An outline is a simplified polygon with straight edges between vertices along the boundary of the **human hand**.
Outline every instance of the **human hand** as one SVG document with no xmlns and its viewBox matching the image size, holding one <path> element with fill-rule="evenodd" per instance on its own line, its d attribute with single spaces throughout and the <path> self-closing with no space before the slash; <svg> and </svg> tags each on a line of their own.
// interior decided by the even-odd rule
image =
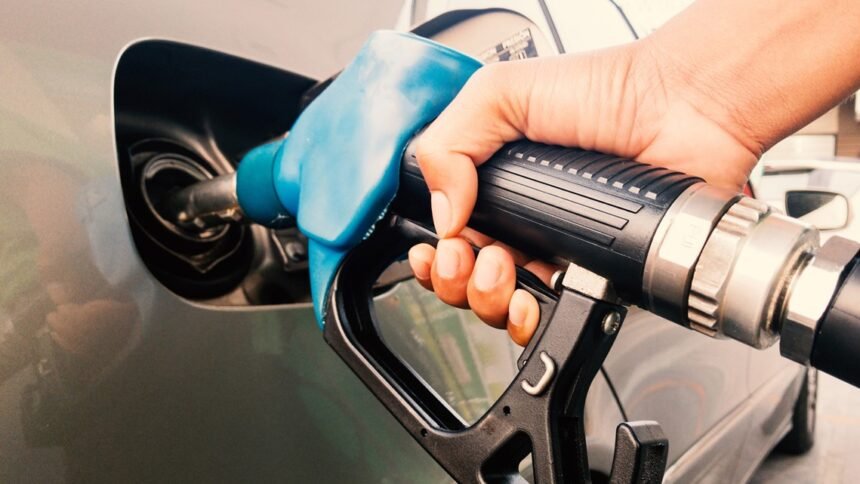
<svg viewBox="0 0 860 484">
<path fill-rule="evenodd" d="M 528 258 L 465 227 L 477 195 L 477 168 L 505 143 L 524 137 L 533 141 L 589 149 L 617 155 L 699 176 L 712 184 L 739 191 L 761 152 L 761 146 L 744 135 L 744 130 L 723 105 L 688 83 L 684 70 L 663 59 L 649 42 L 642 42 L 584 55 L 570 55 L 488 65 L 478 71 L 444 112 L 430 125 L 418 142 L 417 157 L 430 190 L 433 218 L 440 241 L 436 249 L 424 243 L 410 249 L 409 260 L 418 281 L 427 289 L 434 290 L 441 300 L 456 307 L 471 308 L 482 320 L 495 327 L 506 328 L 514 341 L 523 346 L 529 341 L 540 317 L 537 302 L 526 290 L 515 290 L 515 264 L 526 267 L 547 282 L 555 268 Z M 483 248 L 475 257 L 469 242 Z"/>
</svg>

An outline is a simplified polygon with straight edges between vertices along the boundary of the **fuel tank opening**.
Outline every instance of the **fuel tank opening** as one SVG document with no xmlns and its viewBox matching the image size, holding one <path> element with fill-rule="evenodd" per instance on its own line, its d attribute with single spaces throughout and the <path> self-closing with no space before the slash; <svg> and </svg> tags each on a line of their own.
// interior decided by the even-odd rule
<svg viewBox="0 0 860 484">
<path fill-rule="evenodd" d="M 140 178 L 140 187 L 141 193 L 148 208 L 163 226 L 178 235 L 196 241 L 211 241 L 226 234 L 229 229 L 227 224 L 198 229 L 174 223 L 173 218 L 166 210 L 165 203 L 176 193 L 199 182 L 213 178 L 202 166 L 191 159 L 178 155 L 165 155 L 156 158 L 146 164 Z"/>
<path fill-rule="evenodd" d="M 310 300 L 306 239 L 293 226 L 278 231 L 241 223 L 242 211 L 226 194 L 236 192 L 229 187 L 240 160 L 255 147 L 284 135 L 297 117 L 301 100 L 316 81 L 298 74 L 231 55 L 176 42 L 152 39 L 130 45 L 121 55 L 117 64 L 114 90 L 117 161 L 131 232 L 142 262 L 159 283 L 177 295 L 208 306 L 229 307 L 306 303 Z"/>
<path fill-rule="evenodd" d="M 183 296 L 196 299 L 217 297 L 233 290 L 247 275 L 253 256 L 253 249 L 247 227 L 237 223 L 219 225 L 198 230 L 173 223 L 163 213 L 162 202 L 173 193 L 195 183 L 212 178 L 216 175 L 189 150 L 172 141 L 155 139 L 141 141 L 131 146 L 129 152 L 135 189 L 127 194 L 131 221 L 138 234 L 138 243 L 141 254 L 149 263 L 151 270 L 167 287 Z"/>
</svg>

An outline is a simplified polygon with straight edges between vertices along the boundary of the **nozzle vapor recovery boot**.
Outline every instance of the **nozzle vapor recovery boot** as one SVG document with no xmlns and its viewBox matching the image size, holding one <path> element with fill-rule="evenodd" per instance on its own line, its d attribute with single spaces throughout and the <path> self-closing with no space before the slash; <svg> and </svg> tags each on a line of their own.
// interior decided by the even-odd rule
<svg viewBox="0 0 860 484">
<path fill-rule="evenodd" d="M 309 239 L 309 259 L 312 294 L 317 318 L 321 325 L 332 281 L 346 253 L 367 237 L 386 210 L 398 190 L 401 155 L 408 141 L 418 131 L 441 113 L 481 64 L 473 58 L 442 45 L 414 35 L 389 31 L 373 33 L 356 57 L 319 96 L 302 112 L 286 138 L 254 149 L 239 164 L 237 182 L 238 201 L 246 217 L 260 224 L 275 227 L 294 218 L 299 228 Z"/>
</svg>

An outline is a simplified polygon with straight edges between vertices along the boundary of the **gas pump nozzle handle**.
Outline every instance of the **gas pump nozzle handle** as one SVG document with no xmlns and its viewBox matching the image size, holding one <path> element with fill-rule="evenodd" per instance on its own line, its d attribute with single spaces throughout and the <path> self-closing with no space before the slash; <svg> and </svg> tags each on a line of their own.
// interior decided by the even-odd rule
<svg viewBox="0 0 860 484">
<path fill-rule="evenodd" d="M 860 274 L 855 262 L 860 243 L 836 237 L 820 248 L 815 228 L 776 212 L 761 201 L 709 186 L 700 179 L 659 167 L 596 152 L 546 145 L 525 140 L 508 144 L 478 168 L 479 190 L 470 226 L 534 256 L 564 264 L 572 262 L 609 280 L 621 298 L 677 323 L 713 337 L 734 339 L 761 350 L 781 339 L 781 354 L 802 364 L 810 364 L 860 387 Z M 180 223 L 204 227 L 237 219 L 241 214 L 235 191 L 235 173 L 185 188 L 166 201 L 164 206 Z M 390 209 L 398 215 L 432 226 L 429 195 L 415 156 L 415 137 L 407 146 L 401 162 L 400 187 Z"/>
<path fill-rule="evenodd" d="M 821 249 L 815 228 L 777 213 L 760 201 L 709 186 L 696 177 L 598 152 L 538 144 L 526 140 L 508 144 L 478 168 L 479 186 L 477 202 L 470 223 L 472 227 L 536 257 L 563 263 L 573 262 L 611 281 L 620 297 L 679 324 L 713 337 L 728 337 L 760 349 L 772 345 L 782 336 L 781 353 L 791 360 L 812 365 L 860 387 L 860 355 L 856 366 L 846 358 L 860 353 L 860 268 L 851 272 L 860 243 L 834 237 Z M 162 208 L 176 215 L 177 222 L 202 228 L 238 219 L 241 213 L 235 191 L 235 173 L 185 188 L 168 199 Z M 432 226 L 428 191 L 415 156 L 415 139 L 407 145 L 401 164 L 400 186 L 391 210 L 400 215 Z"/>
<path fill-rule="evenodd" d="M 478 168 L 479 185 L 477 202 L 469 225 L 474 228 L 532 255 L 562 263 L 572 261 L 611 280 L 622 299 L 642 305 L 642 284 L 649 247 L 661 221 L 679 196 L 694 185 L 702 185 L 700 179 L 666 169 L 596 152 L 535 143 L 525 140 L 506 145 Z M 430 223 L 429 194 L 417 163 L 414 140 L 407 147 L 402 161 L 400 187 L 392 210 L 409 218 Z"/>
<path fill-rule="evenodd" d="M 378 31 L 368 41 L 357 58 L 304 109 L 287 136 L 250 150 L 243 158 L 235 178 L 211 181 L 178 193 L 163 207 L 176 221 L 200 226 L 224 221 L 238 203 L 244 218 L 272 228 L 295 223 L 307 238 L 312 296 L 316 318 L 327 341 L 411 434 L 457 481 L 476 482 L 517 475 L 517 465 L 530 451 L 539 482 L 584 482 L 589 476 L 583 419 L 585 396 L 613 341 L 625 312 L 618 298 L 710 336 L 731 338 L 757 348 L 769 347 L 782 336 L 781 351 L 788 358 L 818 367 L 858 386 L 860 379 L 860 271 L 855 265 L 860 244 L 836 238 L 821 248 L 815 228 L 782 215 L 756 200 L 710 186 L 696 177 L 601 153 L 521 141 L 507 145 L 478 168 L 478 196 L 469 226 L 525 252 L 569 267 L 555 293 L 520 270 L 518 284 L 538 299 L 542 315 L 536 333 L 518 361 L 518 377 L 475 425 L 467 425 L 407 364 L 387 347 L 379 332 L 374 309 L 374 281 L 416 243 L 436 241 L 432 228 L 429 193 L 414 155 L 415 132 L 440 115 L 481 63 L 447 47 L 408 34 Z M 637 442 L 650 476 L 647 482 L 661 482 L 668 446 L 656 425 L 645 424 Z M 620 465 L 629 467 L 630 450 L 615 453 Z"/>
<path fill-rule="evenodd" d="M 534 256 L 562 263 L 573 262 L 611 281 L 620 297 L 681 325 L 713 337 L 734 339 L 759 349 L 771 346 L 782 336 L 781 351 L 784 356 L 802 364 L 810 364 L 860 387 L 860 274 L 854 263 L 860 244 L 836 237 L 820 248 L 817 229 L 779 213 L 762 202 L 705 184 L 702 180 L 681 173 L 600 153 L 522 141 L 508 144 L 478 168 L 479 184 L 477 204 L 468 225 Z M 400 189 L 391 210 L 431 226 L 428 191 L 415 158 L 415 141 L 409 144 L 402 159 Z"/>
</svg>

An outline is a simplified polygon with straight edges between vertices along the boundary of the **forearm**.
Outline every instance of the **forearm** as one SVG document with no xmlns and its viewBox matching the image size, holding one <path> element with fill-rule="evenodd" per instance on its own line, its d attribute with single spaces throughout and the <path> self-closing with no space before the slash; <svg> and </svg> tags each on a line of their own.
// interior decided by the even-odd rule
<svg viewBox="0 0 860 484">
<path fill-rule="evenodd" d="M 779 140 L 808 123 L 860 87 L 860 3 L 855 0 L 801 0 L 789 2 L 782 0 L 699 0 L 644 41 L 653 56 L 665 85 L 716 122 L 753 152 L 760 153 Z"/>
</svg>

